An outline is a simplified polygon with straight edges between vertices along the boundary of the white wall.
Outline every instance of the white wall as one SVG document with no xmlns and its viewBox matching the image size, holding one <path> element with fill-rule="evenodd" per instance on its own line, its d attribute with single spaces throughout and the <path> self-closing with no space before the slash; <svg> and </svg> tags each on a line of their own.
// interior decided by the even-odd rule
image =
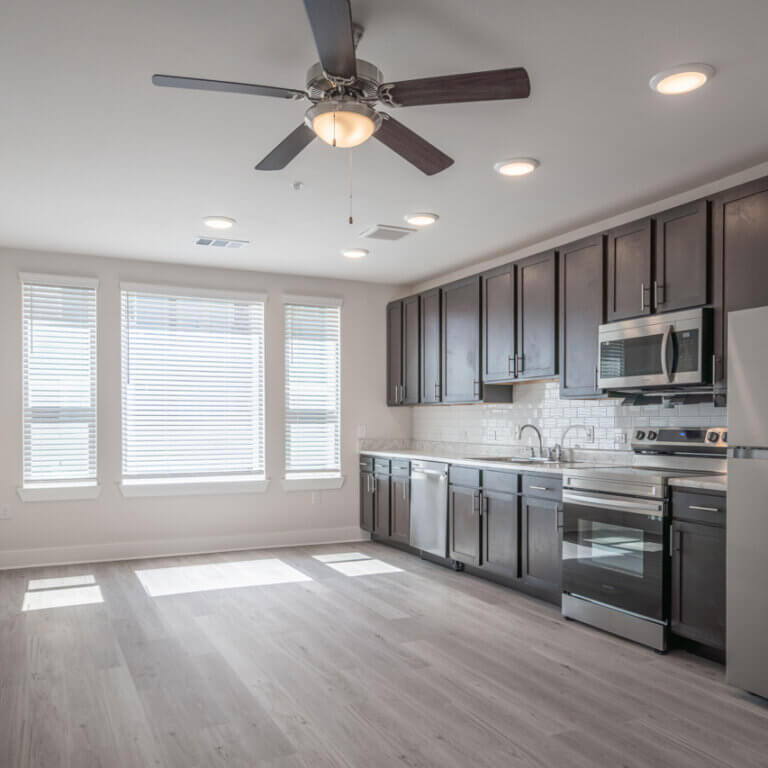
<svg viewBox="0 0 768 768">
<path fill-rule="evenodd" d="M 0 364 L 2 371 L 2 405 L 0 412 L 0 509 L 7 506 L 11 519 L 0 519 L 0 567 L 300 543 L 346 540 L 359 537 L 357 440 L 363 425 L 367 437 L 408 438 L 411 418 L 409 409 L 388 409 L 385 404 L 385 304 L 399 291 L 393 286 L 113 259 L 0 249 Z M 267 292 L 266 325 L 266 472 L 272 483 L 265 494 L 140 498 L 124 499 L 117 485 L 121 470 L 120 352 L 119 281 L 131 281 Z M 85 275 L 98 277 L 98 460 L 101 495 L 94 501 L 22 503 L 16 493 L 22 477 L 21 444 L 21 319 L 19 271 Z M 282 293 L 342 297 L 342 470 L 347 479 L 341 490 L 319 492 L 314 496 L 308 492 L 284 492 L 280 484 L 283 466 L 283 362 Z"/>
</svg>

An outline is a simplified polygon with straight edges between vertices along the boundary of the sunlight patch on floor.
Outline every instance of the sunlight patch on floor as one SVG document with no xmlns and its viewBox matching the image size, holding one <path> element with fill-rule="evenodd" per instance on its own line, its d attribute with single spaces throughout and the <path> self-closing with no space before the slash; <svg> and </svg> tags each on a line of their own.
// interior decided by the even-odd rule
<svg viewBox="0 0 768 768">
<path fill-rule="evenodd" d="M 254 586 L 262 586 L 311 581 L 313 580 L 298 570 L 278 559 L 260 559 L 251 561 L 213 563 L 142 570 L 136 570 L 135 573 L 148 595 L 154 597 Z"/>
<path fill-rule="evenodd" d="M 330 567 L 347 576 L 359 576 L 401 572 L 404 570 L 388 564 L 378 559 L 369 559 L 363 560 L 345 562 L 327 563 Z"/>
<path fill-rule="evenodd" d="M 75 587 L 95 584 L 95 578 L 93 574 L 85 574 L 77 576 L 57 577 L 30 580 L 27 587 L 28 591 L 32 591 L 40 589 L 51 589 L 63 587 Z"/>
<path fill-rule="evenodd" d="M 24 597 L 22 608 L 23 612 L 33 611 L 51 608 L 58 608 L 92 604 L 103 603 L 103 598 L 99 585 L 75 587 L 27 592 Z"/>
<path fill-rule="evenodd" d="M 367 560 L 371 558 L 369 556 L 359 552 L 342 552 L 338 553 L 325 554 L 317 555 L 313 555 L 312 557 L 320 562 L 328 564 L 328 563 L 343 562 L 359 560 Z"/>
</svg>

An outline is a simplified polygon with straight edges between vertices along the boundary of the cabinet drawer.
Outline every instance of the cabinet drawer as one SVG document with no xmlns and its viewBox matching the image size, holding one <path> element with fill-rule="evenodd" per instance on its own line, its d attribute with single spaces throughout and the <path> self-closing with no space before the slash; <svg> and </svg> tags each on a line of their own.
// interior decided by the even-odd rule
<svg viewBox="0 0 768 768">
<path fill-rule="evenodd" d="M 390 459 L 379 458 L 375 458 L 374 463 L 374 471 L 378 474 L 390 474 Z"/>
<path fill-rule="evenodd" d="M 673 489 L 671 500 L 671 513 L 673 518 L 714 525 L 725 526 L 726 522 L 726 496 L 722 494 L 711 494 Z"/>
<path fill-rule="evenodd" d="M 391 466 L 392 475 L 409 477 L 410 473 L 410 461 L 402 459 L 392 459 Z"/>
<path fill-rule="evenodd" d="M 533 474 L 523 474 L 522 485 L 522 491 L 524 495 L 558 501 L 562 499 L 562 482 L 559 476 L 552 474 L 535 475 Z"/>
<path fill-rule="evenodd" d="M 475 468 L 457 466 L 451 465 L 449 471 L 449 482 L 454 485 L 458 485 L 473 488 L 479 488 L 480 484 L 480 470 Z"/>
<path fill-rule="evenodd" d="M 492 490 L 517 494 L 519 488 L 518 473 L 489 470 L 483 470 L 483 488 L 487 490 Z"/>
<path fill-rule="evenodd" d="M 360 458 L 360 470 L 369 472 L 373 471 L 373 457 L 361 455 Z"/>
</svg>

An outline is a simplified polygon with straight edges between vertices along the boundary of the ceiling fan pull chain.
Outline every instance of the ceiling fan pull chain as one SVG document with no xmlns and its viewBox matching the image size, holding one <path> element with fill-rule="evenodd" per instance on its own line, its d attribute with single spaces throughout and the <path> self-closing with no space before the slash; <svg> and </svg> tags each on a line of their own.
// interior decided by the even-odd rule
<svg viewBox="0 0 768 768">
<path fill-rule="evenodd" d="M 333 141 L 332 145 L 334 148 L 337 146 L 336 139 L 336 114 L 334 110 L 333 115 Z"/>
<path fill-rule="evenodd" d="M 348 151 L 349 162 L 348 169 L 349 197 L 349 223 L 351 226 L 354 222 L 353 215 L 353 203 L 352 180 L 352 161 L 353 153 Z"/>
</svg>

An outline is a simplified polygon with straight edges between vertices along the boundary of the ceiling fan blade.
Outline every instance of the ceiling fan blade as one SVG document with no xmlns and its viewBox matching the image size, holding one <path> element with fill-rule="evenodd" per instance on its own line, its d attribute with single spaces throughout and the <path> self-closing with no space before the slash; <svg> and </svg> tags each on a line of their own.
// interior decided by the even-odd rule
<svg viewBox="0 0 768 768">
<path fill-rule="evenodd" d="M 522 67 L 410 80 L 384 84 L 379 87 L 380 100 L 393 106 L 411 106 L 527 98 L 530 93 L 530 82 L 527 71 Z"/>
<path fill-rule="evenodd" d="M 316 135 L 306 124 L 302 123 L 255 166 L 255 170 L 264 171 L 280 170 L 287 166 L 296 156 L 312 142 Z"/>
<path fill-rule="evenodd" d="M 444 170 L 453 164 L 454 160 L 386 113 L 380 113 L 382 117 L 382 123 L 378 130 L 374 133 L 374 137 L 427 175 L 433 175 Z"/>
<path fill-rule="evenodd" d="M 200 90 L 205 90 L 249 94 L 247 95 L 265 96 L 296 100 L 307 97 L 305 91 L 263 85 L 177 76 L 156 74 L 151 77 L 155 86 Z"/>
<path fill-rule="evenodd" d="M 355 76 L 357 72 L 350 5 L 349 0 L 303 0 L 319 56 L 320 62 L 326 74 L 347 78 Z"/>
</svg>

